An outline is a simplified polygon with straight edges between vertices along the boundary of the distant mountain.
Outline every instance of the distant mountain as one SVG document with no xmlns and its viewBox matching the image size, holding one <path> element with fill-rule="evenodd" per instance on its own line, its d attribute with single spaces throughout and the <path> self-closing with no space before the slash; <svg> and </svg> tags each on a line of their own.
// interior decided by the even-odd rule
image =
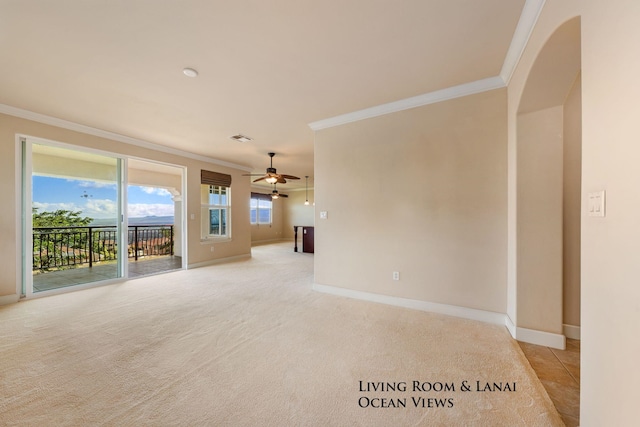
<svg viewBox="0 0 640 427">
<path fill-rule="evenodd" d="M 174 225 L 174 216 L 145 216 L 147 217 L 129 218 L 129 225 Z"/>
<path fill-rule="evenodd" d="M 129 225 L 174 225 L 174 216 L 147 216 L 143 217 L 128 218 Z M 115 226 L 115 219 L 95 219 L 89 225 L 93 227 L 108 226 Z"/>
</svg>

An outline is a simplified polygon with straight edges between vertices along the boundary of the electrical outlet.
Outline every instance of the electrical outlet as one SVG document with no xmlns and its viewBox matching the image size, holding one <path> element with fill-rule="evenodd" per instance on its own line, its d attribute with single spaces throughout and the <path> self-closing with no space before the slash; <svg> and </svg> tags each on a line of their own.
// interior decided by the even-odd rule
<svg viewBox="0 0 640 427">
<path fill-rule="evenodd" d="M 211 252 L 214 252 L 214 246 L 211 246 L 210 249 Z"/>
<path fill-rule="evenodd" d="M 394 271 L 392 275 L 393 279 L 393 280 L 398 281 L 400 280 L 400 273 L 396 271 Z"/>
<path fill-rule="evenodd" d="M 328 212 L 326 211 L 321 211 L 320 214 L 320 219 L 327 219 L 328 217 Z"/>
</svg>

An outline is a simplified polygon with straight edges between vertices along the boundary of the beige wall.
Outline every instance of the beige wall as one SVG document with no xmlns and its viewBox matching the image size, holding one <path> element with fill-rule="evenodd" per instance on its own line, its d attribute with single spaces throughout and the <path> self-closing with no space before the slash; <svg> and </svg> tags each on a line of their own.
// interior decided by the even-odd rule
<svg viewBox="0 0 640 427">
<path fill-rule="evenodd" d="M 580 326 L 580 257 L 581 197 L 582 163 L 582 113 L 581 78 L 579 74 L 564 104 L 563 115 L 564 147 L 563 156 L 563 294 L 563 323 L 569 325 Z"/>
<path fill-rule="evenodd" d="M 320 131 L 315 136 L 315 282 L 320 284 L 400 297 L 504 313 L 506 304 L 506 90 L 497 90 L 369 119 Z M 400 271 L 400 281 L 392 281 L 392 271 Z M 328 211 L 328 219 L 319 219 L 319 211 Z"/>
<path fill-rule="evenodd" d="M 518 327 L 563 335 L 563 324 L 580 326 L 580 237 L 581 179 L 581 94 L 580 79 L 575 77 L 572 86 L 555 86 L 562 94 L 553 94 L 554 102 L 561 100 L 565 104 L 519 115 L 517 125 L 518 148 L 517 152 L 518 188 L 517 198 L 518 220 L 517 276 L 518 284 Z"/>
<path fill-rule="evenodd" d="M 304 204 L 307 196 L 305 191 L 293 191 L 288 193 L 289 197 L 286 202 L 286 206 L 284 214 L 283 234 L 285 239 L 294 239 L 294 226 L 314 226 L 314 193 L 313 189 L 308 189 L 309 205 Z M 300 230 L 298 238 L 300 239 Z"/>
<path fill-rule="evenodd" d="M 562 250 L 563 246 L 562 229 L 563 177 L 563 106 L 558 106 L 518 116 L 518 151 L 517 155 L 518 177 L 518 245 L 517 249 L 518 273 L 518 327 L 553 333 L 562 334 Z"/>
<path fill-rule="evenodd" d="M 19 205 L 18 183 L 20 179 L 20 166 L 17 152 L 16 135 L 21 134 L 94 149 L 187 167 L 187 215 L 194 214 L 195 220 L 187 219 L 188 260 L 190 265 L 211 262 L 219 259 L 250 254 L 251 235 L 248 218 L 249 214 L 248 204 L 250 188 L 250 181 L 245 177 L 241 177 L 244 171 L 223 166 L 204 161 L 166 153 L 85 134 L 6 115 L 0 114 L 0 148 L 3 154 L 0 158 L 0 194 L 6 195 L 0 210 L 0 257 L 8 262 L 0 270 L 0 300 L 7 301 L 17 298 L 19 262 L 20 254 L 16 252 L 16 243 L 19 239 L 18 217 L 20 212 Z M 210 250 L 212 244 L 200 242 L 200 169 L 208 169 L 232 175 L 232 211 L 233 239 L 228 242 L 214 243 L 215 251 Z"/>
<path fill-rule="evenodd" d="M 606 190 L 607 212 L 605 218 L 588 217 L 582 214 L 582 334 L 581 425 L 585 427 L 608 425 L 635 425 L 638 421 L 638 385 L 640 381 L 638 358 L 640 351 L 640 248 L 640 129 L 638 125 L 640 90 L 640 56 L 636 54 L 640 37 L 640 2 L 629 0 L 614 0 L 608 1 L 584 0 L 583 28 L 583 199 L 590 192 Z"/>
</svg>

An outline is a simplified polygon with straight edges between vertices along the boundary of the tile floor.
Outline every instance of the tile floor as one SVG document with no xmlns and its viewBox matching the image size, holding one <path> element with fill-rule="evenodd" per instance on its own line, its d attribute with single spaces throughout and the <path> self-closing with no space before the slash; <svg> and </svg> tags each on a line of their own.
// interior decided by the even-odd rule
<svg viewBox="0 0 640 427">
<path fill-rule="evenodd" d="M 36 274 L 33 277 L 33 286 L 35 292 L 50 290 L 79 284 L 90 283 L 98 281 L 112 279 L 117 277 L 117 264 L 114 262 L 110 263 L 102 263 L 95 265 L 91 268 L 87 267 Z M 147 275 L 157 274 L 182 268 L 182 258 L 177 256 L 157 256 L 155 257 L 145 257 L 137 261 L 129 260 L 129 278 L 134 278 Z"/>
<path fill-rule="evenodd" d="M 519 342 L 520 347 L 543 385 L 567 427 L 579 427 L 580 397 L 580 340 L 566 339 L 566 350 L 559 350 L 537 345 Z"/>
</svg>

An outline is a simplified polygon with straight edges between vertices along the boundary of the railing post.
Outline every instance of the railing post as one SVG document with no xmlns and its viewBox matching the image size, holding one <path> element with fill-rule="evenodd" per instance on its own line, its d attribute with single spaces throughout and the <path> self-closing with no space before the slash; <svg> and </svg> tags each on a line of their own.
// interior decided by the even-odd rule
<svg viewBox="0 0 640 427">
<path fill-rule="evenodd" d="M 173 256 L 174 254 L 174 227 L 172 224 L 170 227 L 170 255 Z"/>
<path fill-rule="evenodd" d="M 93 242 L 92 231 L 92 227 L 88 227 L 88 235 L 89 255 L 89 266 L 91 269 L 93 262 Z"/>
<path fill-rule="evenodd" d="M 138 226 L 135 226 L 134 229 L 134 258 L 136 262 L 138 259 Z"/>
</svg>

